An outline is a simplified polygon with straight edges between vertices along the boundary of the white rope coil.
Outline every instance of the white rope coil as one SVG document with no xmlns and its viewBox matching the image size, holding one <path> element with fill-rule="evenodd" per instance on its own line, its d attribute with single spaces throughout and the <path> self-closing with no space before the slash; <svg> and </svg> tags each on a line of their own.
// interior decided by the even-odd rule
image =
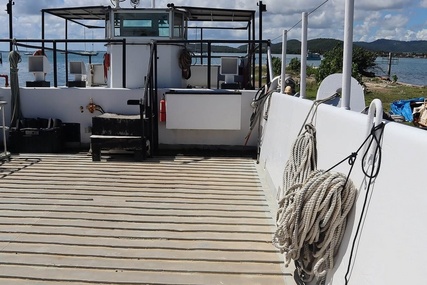
<svg viewBox="0 0 427 285">
<path fill-rule="evenodd" d="M 353 205 L 357 194 L 355 186 L 342 174 L 317 170 L 312 172 L 305 182 L 295 184 L 289 188 L 285 195 L 279 202 L 279 209 L 277 217 L 277 229 L 273 239 L 274 245 L 284 253 L 286 267 L 292 259 L 296 261 L 304 282 L 311 282 L 315 276 L 318 280 L 325 277 L 328 270 L 333 268 L 333 258 L 337 252 L 345 231 L 347 216 Z"/>
<path fill-rule="evenodd" d="M 314 126 L 311 124 L 307 124 L 303 133 L 298 136 L 292 147 L 291 152 L 290 158 L 286 163 L 283 175 L 283 187 L 282 191 L 278 193 L 278 200 L 281 200 L 291 186 L 296 184 L 303 183 L 311 173 L 311 172 L 317 168 L 317 158 L 315 130 Z"/>
<path fill-rule="evenodd" d="M 317 170 L 316 132 L 313 122 L 319 105 L 336 97 L 338 92 L 328 98 L 314 102 L 292 147 L 290 157 L 286 163 L 283 175 L 283 187 L 278 193 L 279 205 L 276 218 L 277 229 L 273 238 L 273 243 L 285 256 L 285 266 L 289 265 L 292 259 L 296 262 L 299 278 L 304 282 L 310 282 L 316 277 L 318 284 L 324 282 L 328 270 L 333 268 L 334 259 L 345 231 L 347 216 L 355 201 L 357 190 L 351 181 L 342 174 Z"/>
</svg>

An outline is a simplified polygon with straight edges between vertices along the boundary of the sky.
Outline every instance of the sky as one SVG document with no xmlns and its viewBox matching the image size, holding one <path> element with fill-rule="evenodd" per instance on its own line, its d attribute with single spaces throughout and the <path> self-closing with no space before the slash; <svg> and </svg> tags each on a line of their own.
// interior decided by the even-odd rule
<svg viewBox="0 0 427 285">
<path fill-rule="evenodd" d="M 370 42 L 380 39 L 389 39 L 406 41 L 417 40 L 427 40 L 427 0 L 354 0 L 355 4 L 353 40 Z M 321 38 L 331 38 L 343 40 L 344 34 L 344 22 L 345 0 L 264 0 L 262 4 L 266 4 L 267 11 L 263 13 L 263 39 L 271 39 L 273 43 L 282 42 L 282 30 L 288 30 L 288 39 L 301 39 L 301 18 L 302 12 L 308 12 L 308 39 Z M 41 39 L 41 9 L 46 8 L 103 5 L 111 5 L 110 0 L 14 0 L 13 13 L 14 37 L 20 39 Z M 166 7 L 167 3 L 174 3 L 174 5 L 207 7 L 211 5 L 217 8 L 231 8 L 249 10 L 256 10 L 256 17 L 258 17 L 258 0 L 155 0 L 156 7 Z M 59 19 L 47 18 L 46 33 L 48 38 L 62 37 L 64 30 L 64 21 Z M 69 38 L 103 38 L 103 31 L 87 31 L 80 27 L 69 25 Z M 0 25 L 5 28 L 0 30 L 0 39 L 9 39 L 8 22 L 8 16 L 5 10 L 8 0 L 0 0 Z M 233 35 L 226 35 L 230 38 L 239 39 L 246 39 L 246 33 L 235 31 Z M 152 0 L 141 0 L 140 7 L 151 7 Z M 126 0 L 120 4 L 124 8 L 130 8 L 130 0 Z M 0 50 L 8 50 L 8 45 L 0 43 Z M 196 39 L 196 35 L 191 35 L 192 39 Z"/>
</svg>

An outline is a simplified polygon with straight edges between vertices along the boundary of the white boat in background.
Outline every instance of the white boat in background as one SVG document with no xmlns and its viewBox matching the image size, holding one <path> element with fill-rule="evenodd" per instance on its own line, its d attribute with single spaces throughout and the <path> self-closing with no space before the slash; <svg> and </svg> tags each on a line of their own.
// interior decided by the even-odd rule
<svg viewBox="0 0 427 285">
<path fill-rule="evenodd" d="M 54 8 L 42 9 L 42 15 L 49 14 L 74 22 L 80 19 L 103 21 L 105 28 L 107 52 L 102 63 L 68 62 L 67 86 L 57 86 L 56 75 L 53 82 L 45 82 L 45 72 L 58 73 L 56 65 L 49 69 L 54 59 L 39 55 L 29 56 L 29 70 L 36 78 L 24 87 L 0 87 L 0 102 L 14 105 L 14 109 L 5 109 L 5 125 L 10 126 L 9 139 L 15 134 L 13 144 L 7 145 L 20 152 L 2 164 L 8 171 L 0 180 L 5 201 L 0 211 L 9 228 L 2 231 L 5 251 L 0 251 L 4 269 L 0 269 L 0 279 L 11 284 L 33 280 L 39 283 L 77 281 L 89 283 L 137 282 L 170 284 L 276 284 L 286 280 L 286 284 L 335 284 L 394 285 L 420 282 L 424 277 L 423 258 L 427 253 L 422 241 L 427 232 L 425 224 L 427 194 L 417 173 L 422 171 L 424 159 L 427 155 L 427 133 L 423 130 L 383 120 L 382 104 L 377 100 L 368 103 L 368 115 L 361 113 L 365 106 L 363 89 L 350 76 L 352 35 L 345 34 L 344 73 L 334 75 L 320 86 L 316 102 L 285 94 L 280 78 L 267 77 L 269 83 L 260 89 L 262 75 L 260 70 L 256 81 L 254 46 L 269 42 L 255 39 L 255 11 L 169 5 L 163 8 L 139 8 L 136 0 L 132 9 L 120 8 L 118 0 L 115 7 L 105 6 Z M 309 156 L 296 159 L 295 173 L 307 161 L 309 176 L 319 169 L 346 179 L 338 188 L 343 194 L 330 194 L 333 200 L 316 200 L 308 211 L 298 208 L 283 220 L 295 217 L 295 228 L 283 235 L 279 219 L 273 245 L 265 236 L 271 225 L 258 222 L 279 209 L 283 210 L 285 199 L 309 192 L 308 178 L 289 187 L 289 165 L 297 155 L 294 143 L 301 134 L 310 136 Z M 231 28 L 248 29 L 247 40 L 202 40 L 190 41 L 186 38 L 192 21 L 233 24 Z M 227 216 L 221 194 L 200 192 L 197 185 L 181 186 L 180 179 L 189 179 L 222 191 L 233 189 L 232 199 L 236 204 L 226 208 L 244 208 L 245 215 L 236 219 L 250 228 L 243 230 L 238 222 L 223 224 Z M 219 43 L 248 44 L 248 55 L 242 58 L 223 57 L 219 66 L 210 63 L 210 46 Z M 308 239 L 315 244 L 300 240 L 296 244 L 320 254 L 307 265 L 299 255 L 304 249 L 291 247 L 288 239 L 310 231 L 297 227 L 308 221 L 300 219 L 303 214 L 310 215 L 313 233 Z M 221 165 L 204 163 L 218 151 L 234 156 L 251 154 L 255 168 L 245 165 L 237 171 L 223 159 Z M 121 163 L 108 168 L 107 151 L 113 148 L 135 151 L 139 160 L 149 159 L 147 163 Z M 192 65 L 191 51 L 186 48 L 189 43 L 208 44 L 207 65 Z M 78 210 L 65 213 L 85 223 L 81 231 L 91 235 L 89 244 L 74 246 L 83 238 L 69 228 L 77 225 L 76 220 L 68 221 L 63 212 L 72 202 Z M 265 256 L 276 256 L 276 247 L 280 248 L 289 262 L 295 258 L 297 271 L 282 268 L 283 272 L 276 272 L 278 260 L 267 261 Z M 93 160 L 61 154 L 25 154 L 29 152 L 62 152 L 63 142 L 68 149 L 91 150 Z M 196 151 L 203 156 L 189 159 L 162 161 L 162 153 Z M 144 263 L 127 267 L 125 276 L 113 261 L 122 256 L 125 263 L 138 259 L 144 254 Z M 141 235 L 127 236 L 126 244 L 110 245 L 110 241 L 131 230 L 142 231 Z M 217 258 L 214 266 L 210 253 L 219 251 L 211 238 L 230 251 L 225 257 Z M 119 215 L 132 218 L 119 222 L 121 228 L 115 232 L 117 204 L 129 211 Z M 341 203 L 349 185 L 358 191 L 351 203 Z M 69 264 L 50 261 L 65 247 Z M 51 49 L 56 55 L 54 40 L 40 39 L 41 49 Z M 25 212 L 32 203 L 45 200 L 45 204 L 36 205 L 37 217 Z M 169 242 L 158 256 L 149 255 L 164 241 Z M 135 228 L 135 217 L 146 217 L 143 229 Z M 33 183 L 43 195 L 53 195 L 48 198 L 28 192 Z M 102 264 L 92 264 L 85 254 L 102 258 Z M 247 193 L 254 180 L 263 185 L 253 193 Z M 190 219 L 185 230 L 174 228 L 183 223 L 180 218 Z M 40 216 L 40 211 L 56 212 L 56 218 Z M 23 231 L 38 227 L 41 219 L 45 223 L 38 233 Z M 177 247 L 188 256 L 185 262 L 177 257 Z M 250 172 L 259 175 L 249 183 L 244 179 Z M 220 171 L 210 180 L 204 176 L 209 171 Z M 195 229 L 201 218 L 210 226 Z M 40 244 L 30 239 L 37 234 L 44 237 Z M 346 20 L 346 32 L 352 30 L 352 18 Z M 183 192 L 190 195 L 170 202 L 173 197 Z M 239 258 L 244 258 L 249 267 L 239 267 Z M 93 214 L 90 202 L 103 210 Z M 159 230 L 157 222 L 161 220 L 169 226 Z M 25 128 L 12 129 L 21 122 L 29 125 Z M 125 191 L 116 180 L 127 181 Z M 152 187 L 139 198 L 141 188 Z M 271 210 L 254 209 L 260 203 Z M 197 265 L 197 269 L 187 269 L 183 264 Z M 199 234 L 204 237 L 194 242 L 191 237 Z M 90 191 L 90 196 L 80 197 L 82 191 Z M 160 264 L 171 259 L 166 270 Z M 193 204 L 200 206 L 190 210 L 184 207 Z M 149 203 L 153 204 L 137 207 L 134 203 Z M 155 235 L 159 231 L 167 233 L 161 238 Z M 209 215 L 197 216 L 207 208 Z M 19 203 L 7 194 L 19 196 Z M 175 178 L 172 183 L 166 178 L 169 174 Z M 162 204 L 162 209 L 154 209 L 156 203 Z M 15 224 L 23 218 L 28 224 Z M 15 46 L 26 40 L 15 39 Z M 347 1 L 346 8 L 351 10 L 351 1 Z M 243 249 L 255 254 L 248 257 Z M 104 189 L 118 192 L 104 194 Z M 107 253 L 99 252 L 95 248 L 103 248 Z M 94 270 L 104 272 L 95 277 Z M 252 196 L 263 196 L 260 202 Z M 196 165 L 207 167 L 202 172 Z M 323 234 L 327 227 L 331 235 Z M 128 243 L 132 244 L 132 250 L 127 250 Z M 191 172 L 180 173 L 181 168 Z M 163 188 L 171 189 L 165 195 Z M 319 205 L 320 212 L 312 210 Z M 53 226 L 51 220 L 60 220 Z M 162 168 L 169 164 L 173 169 Z M 252 273 L 260 268 L 262 273 Z"/>
<path fill-rule="evenodd" d="M 307 60 L 321 60 L 321 55 L 318 53 L 316 53 L 308 51 L 307 56 Z"/>
<path fill-rule="evenodd" d="M 78 53 L 82 55 L 86 55 L 89 56 L 87 55 L 94 56 L 95 56 L 99 54 L 99 52 L 95 51 L 82 51 Z"/>
</svg>

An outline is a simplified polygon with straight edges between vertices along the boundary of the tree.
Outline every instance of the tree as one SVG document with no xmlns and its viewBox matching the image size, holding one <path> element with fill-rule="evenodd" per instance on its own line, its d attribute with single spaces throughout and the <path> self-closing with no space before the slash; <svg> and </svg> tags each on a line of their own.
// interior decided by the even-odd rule
<svg viewBox="0 0 427 285">
<path fill-rule="evenodd" d="M 296 72 L 299 72 L 301 68 L 301 63 L 299 59 L 295 57 L 291 59 L 288 66 L 289 70 Z"/>
<path fill-rule="evenodd" d="M 352 76 L 360 82 L 362 83 L 362 76 L 373 77 L 376 75 L 370 70 L 377 66 L 375 62 L 377 56 L 375 52 L 372 52 L 357 46 L 353 46 L 352 67 Z M 320 65 L 316 74 L 316 78 L 317 82 L 320 82 L 329 75 L 336 73 L 341 73 L 343 69 L 343 45 L 340 43 L 331 50 L 325 53 Z"/>
<path fill-rule="evenodd" d="M 272 60 L 272 67 L 274 75 L 275 76 L 277 76 L 281 74 L 281 59 L 278 57 L 273 57 Z"/>
</svg>

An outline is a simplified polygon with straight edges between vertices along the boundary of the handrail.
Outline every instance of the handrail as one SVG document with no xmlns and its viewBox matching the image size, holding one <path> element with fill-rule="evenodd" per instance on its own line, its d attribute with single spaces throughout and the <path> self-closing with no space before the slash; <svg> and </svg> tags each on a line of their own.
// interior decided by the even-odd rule
<svg viewBox="0 0 427 285">
<path fill-rule="evenodd" d="M 211 59 L 213 58 L 212 53 L 212 44 L 225 44 L 223 43 L 232 44 L 247 44 L 250 48 L 248 52 L 248 59 L 252 58 L 252 63 L 249 59 L 249 62 L 252 66 L 253 69 L 251 71 L 252 75 L 252 87 L 254 87 L 256 79 L 255 78 L 255 59 L 256 55 L 255 50 L 261 48 L 259 40 L 191 40 L 169 39 L 167 40 L 156 40 L 156 45 L 169 44 L 175 44 L 179 45 L 180 44 L 184 45 L 191 44 L 199 44 L 203 43 L 207 44 L 208 49 L 207 54 L 208 63 L 207 66 L 207 73 L 208 71 L 207 78 L 208 86 L 210 86 L 210 77 Z M 271 46 L 271 40 L 263 40 L 262 43 L 269 47 Z M 262 86 L 262 76 L 258 76 L 258 82 L 259 86 Z M 267 76 L 267 83 L 271 82 L 270 81 L 270 76 Z M 259 70 L 261 73 L 261 66 Z M 268 71 L 267 69 L 267 73 L 271 73 Z M 257 43 L 259 45 L 256 47 Z"/>
<path fill-rule="evenodd" d="M 145 159 L 147 155 L 146 146 L 148 141 L 150 153 L 149 155 L 151 156 L 153 151 L 157 151 L 157 137 L 158 137 L 156 124 L 157 120 L 157 114 L 156 110 L 157 102 L 157 87 L 154 83 L 154 67 L 156 55 L 157 47 L 156 42 L 152 41 L 150 44 L 150 55 L 148 63 L 147 72 L 145 79 L 144 87 L 143 106 L 144 110 L 141 114 L 143 122 L 143 155 L 143 159 Z"/>
<path fill-rule="evenodd" d="M 57 64 L 55 63 L 58 52 L 63 52 L 81 55 L 82 56 L 87 56 L 91 57 L 91 55 L 86 55 L 75 52 L 70 51 L 56 48 L 58 43 L 102 43 L 111 44 L 116 43 L 120 44 L 124 47 L 126 47 L 126 39 L 0 39 L 0 43 L 3 42 L 9 42 L 12 44 L 19 46 L 32 48 L 44 50 L 48 50 L 53 51 L 54 61 L 53 75 L 54 79 L 54 87 L 58 87 L 57 78 Z M 126 89 L 126 48 L 123 48 L 122 83 L 122 87 Z M 42 46 L 23 44 L 24 43 L 42 43 Z M 53 47 L 46 47 L 44 44 L 47 43 L 51 43 Z M 66 81 L 68 78 L 68 74 L 66 74 Z"/>
<path fill-rule="evenodd" d="M 125 47 L 132 44 L 126 43 L 126 38 L 121 39 L 17 39 L 13 40 L 9 39 L 0 39 L 0 42 L 10 42 L 14 41 L 14 44 L 18 46 L 27 47 L 37 49 L 42 49 L 54 51 L 54 53 L 63 52 L 85 56 L 91 57 L 91 55 L 80 54 L 77 52 L 62 49 L 55 47 L 59 43 L 95 43 L 120 44 Z M 194 40 L 172 39 L 166 40 L 155 40 L 155 46 L 166 44 L 180 44 L 184 45 L 205 43 L 208 47 L 207 61 L 208 67 L 207 82 L 210 87 L 210 69 L 212 61 L 212 45 L 224 43 L 229 44 L 246 44 L 250 47 L 247 53 L 249 74 L 255 75 L 255 59 L 257 54 L 255 50 L 261 47 L 258 40 Z M 123 48 L 122 69 L 122 87 L 126 89 L 126 48 Z M 53 67 L 54 87 L 58 86 L 57 79 L 57 66 Z M 254 89 L 256 81 L 255 76 L 249 77 L 248 75 L 247 81 Z M 272 43 L 268 40 L 264 40 L 261 44 L 266 44 L 268 48 Z M 51 43 L 54 47 L 48 47 L 43 44 L 46 43 Z M 260 76 L 258 85 L 262 87 L 262 79 Z M 35 45 L 27 43 L 43 43 L 42 46 Z M 267 81 L 270 81 L 271 75 L 267 77 Z M 68 81 L 68 73 L 66 73 L 66 81 Z M 151 75 L 156 79 L 156 74 Z M 248 86 L 243 86 L 244 88 L 248 88 Z M 267 72 L 272 73 L 269 69 Z"/>
<path fill-rule="evenodd" d="M 370 104 L 368 111 L 367 124 L 366 136 L 369 136 L 374 128 L 378 127 L 382 123 L 383 119 L 383 109 L 381 100 L 375 98 Z M 376 138 L 371 145 L 365 145 L 364 153 L 367 153 L 364 163 L 373 164 L 376 158 L 374 155 L 375 153 L 375 149 L 377 148 L 381 131 L 377 129 L 373 134 Z"/>
</svg>

